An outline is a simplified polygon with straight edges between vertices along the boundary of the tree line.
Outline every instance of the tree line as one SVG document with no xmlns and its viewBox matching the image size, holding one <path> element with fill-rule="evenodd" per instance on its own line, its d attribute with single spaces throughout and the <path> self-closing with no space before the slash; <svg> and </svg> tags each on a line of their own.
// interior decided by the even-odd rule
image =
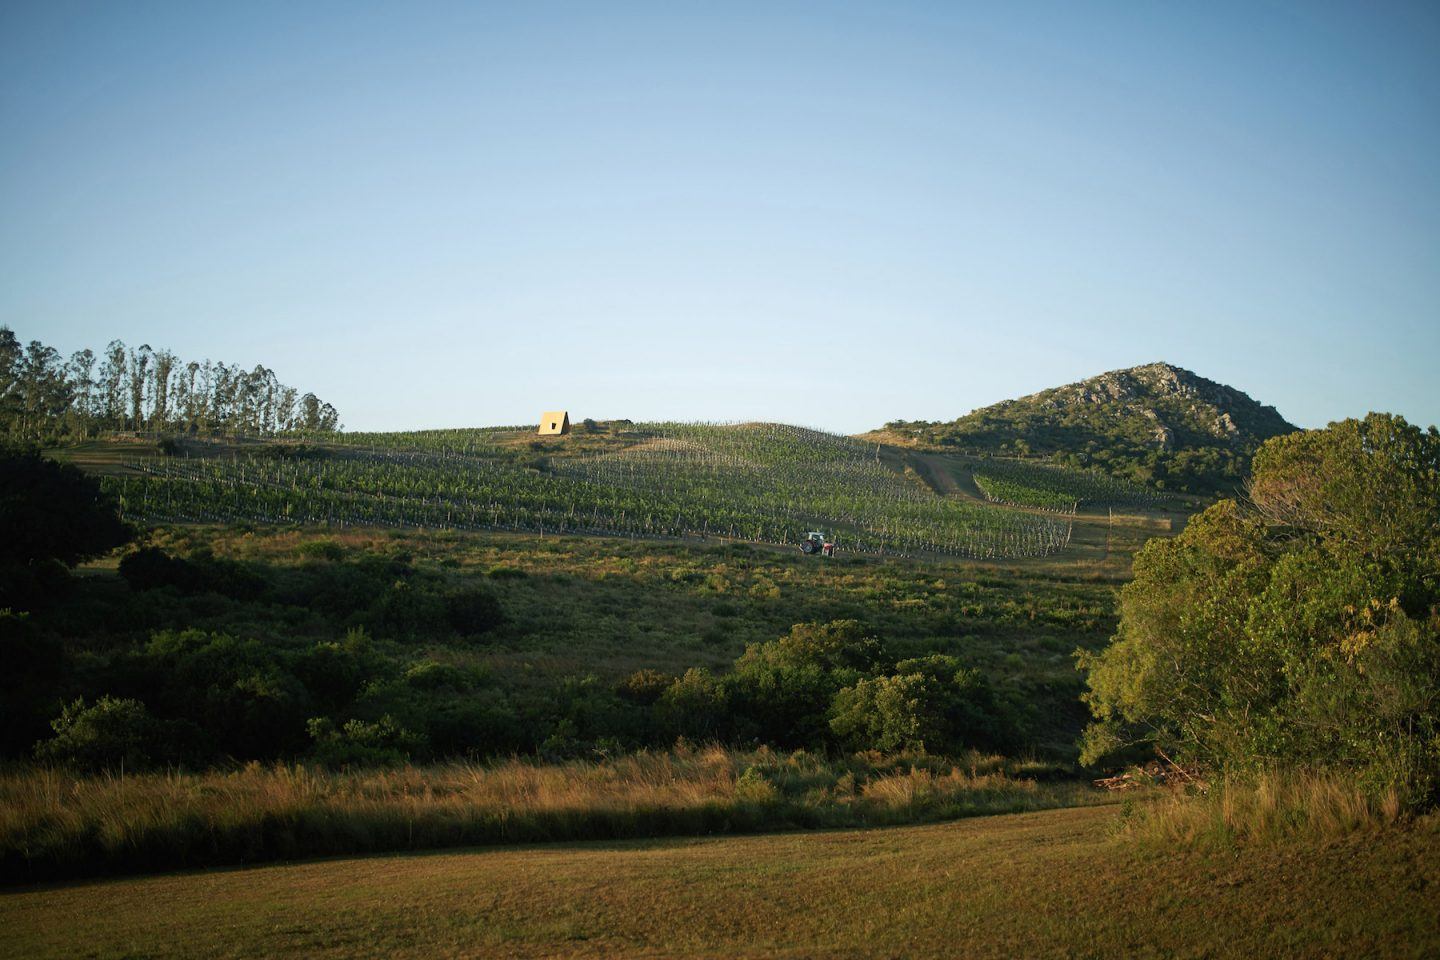
<svg viewBox="0 0 1440 960">
<path fill-rule="evenodd" d="M 36 339 L 23 346 L 11 328 L 0 326 L 0 435 L 26 442 L 92 437 L 106 432 L 125 431 L 156 433 L 267 435 L 295 431 L 334 432 L 340 428 L 338 411 L 315 395 L 281 383 L 273 371 L 261 364 L 248 371 L 238 364 L 183 359 L 168 350 L 153 350 L 148 344 L 133 348 L 116 339 L 100 354 L 85 348 L 65 359 L 60 352 Z"/>
</svg>

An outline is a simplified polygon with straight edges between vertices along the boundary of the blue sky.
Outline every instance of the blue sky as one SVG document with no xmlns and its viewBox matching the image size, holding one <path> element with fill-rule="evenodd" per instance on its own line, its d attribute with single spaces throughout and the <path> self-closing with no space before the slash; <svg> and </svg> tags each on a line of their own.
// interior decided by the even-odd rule
<svg viewBox="0 0 1440 960">
<path fill-rule="evenodd" d="M 534 422 L 545 408 L 598 418 L 771 419 L 855 432 L 898 418 L 949 419 L 982 405 L 1111 369 L 1163 359 L 1242 389 L 1306 427 L 1379 408 L 1428 424 L 1440 421 L 1440 6 L 1433 3 L 1056 4 L 544 3 L 5 3 L 0 4 L 0 323 L 68 352 L 114 339 L 275 370 L 281 379 L 335 402 L 350 430 Z"/>
</svg>

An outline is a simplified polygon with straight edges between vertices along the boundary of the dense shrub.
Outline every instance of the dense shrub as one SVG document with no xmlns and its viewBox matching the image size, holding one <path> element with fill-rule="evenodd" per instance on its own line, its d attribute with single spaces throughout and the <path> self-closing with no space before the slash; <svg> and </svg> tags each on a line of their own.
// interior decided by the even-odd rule
<svg viewBox="0 0 1440 960">
<path fill-rule="evenodd" d="M 421 743 L 420 738 L 399 725 L 392 717 L 386 715 L 374 722 L 353 719 L 338 727 L 330 718 L 312 718 L 306 727 L 314 743 L 313 755 L 325 765 L 337 768 L 352 767 L 398 766 L 409 760 L 411 754 Z"/>
<path fill-rule="evenodd" d="M 836 694 L 830 714 L 830 727 L 845 744 L 853 749 L 916 750 L 955 754 L 967 749 L 992 749 L 1002 738 L 997 706 L 991 688 L 976 671 L 964 668 L 956 658 L 940 654 L 898 663 L 893 674 L 861 680 Z"/>
<path fill-rule="evenodd" d="M 192 560 L 173 556 L 158 547 L 146 546 L 126 554 L 121 560 L 117 571 L 133 590 L 143 592 L 169 587 L 184 595 L 209 591 L 240 601 L 253 601 L 264 594 L 268 586 L 266 579 L 243 564 L 204 556 Z"/>
<path fill-rule="evenodd" d="M 0 705 L 0 749 L 10 756 L 26 753 L 49 729 L 49 722 L 59 705 L 57 693 L 71 666 L 61 644 L 38 629 L 29 615 L 0 609 Z"/>
<path fill-rule="evenodd" d="M 750 646 L 736 662 L 735 672 L 725 679 L 726 696 L 733 713 L 734 732 L 743 739 L 787 747 L 822 745 L 831 738 L 827 717 L 835 693 L 858 680 L 882 661 L 885 649 L 878 639 L 868 635 L 858 621 L 846 620 L 820 624 L 796 624 L 787 635 L 775 641 Z"/>
<path fill-rule="evenodd" d="M 38 450 L 0 446 L 0 567 L 54 559 L 68 566 L 88 558 L 98 556 L 128 541 L 133 533 L 120 519 L 115 501 L 103 493 L 97 480 L 72 466 L 44 458 Z"/>
<path fill-rule="evenodd" d="M 35 754 L 39 760 L 59 763 L 90 771 L 125 769 L 139 770 L 151 765 L 159 728 L 142 702 L 129 699 L 118 699 L 107 696 L 88 706 L 82 698 L 67 705 L 52 723 L 54 737 L 36 744 Z"/>
<path fill-rule="evenodd" d="M 169 587 L 173 587 L 182 592 L 193 592 L 204 588 L 206 579 L 196 565 L 184 559 L 171 556 L 161 549 L 153 546 L 146 546 L 122 556 L 118 569 L 119 574 L 135 591 L 146 591 Z"/>
<path fill-rule="evenodd" d="M 646 668 L 633 672 L 618 684 L 616 692 L 627 701 L 643 706 L 653 706 L 675 682 L 677 678 L 658 670 Z"/>
<path fill-rule="evenodd" d="M 663 736 L 668 739 L 683 737 L 695 741 L 721 739 L 727 736 L 731 727 L 728 700 L 725 688 L 711 672 L 702 668 L 691 668 L 668 688 L 655 703 L 656 722 Z"/>
<path fill-rule="evenodd" d="M 293 672 L 306 688 L 316 706 L 328 713 L 335 714 L 347 710 L 367 686 L 390 678 L 394 672 L 392 661 L 378 652 L 364 628 L 352 628 L 341 641 L 321 641 L 295 657 L 292 662 Z"/>
<path fill-rule="evenodd" d="M 336 541 L 332 539 L 316 539 L 299 544 L 295 549 L 296 555 L 303 558 L 338 562 L 344 559 L 345 553 L 344 548 Z"/>
<path fill-rule="evenodd" d="M 517 710 L 503 692 L 490 687 L 431 701 L 424 714 L 425 737 L 433 756 L 481 758 L 510 755 L 532 747 L 525 727 Z"/>
<path fill-rule="evenodd" d="M 295 754 L 306 746 L 305 719 L 314 714 L 309 692 L 289 669 L 278 651 L 257 640 L 240 639 L 227 634 L 190 630 L 157 632 L 143 651 L 130 660 L 130 680 L 148 693 L 147 701 L 161 718 L 189 721 L 203 732 L 207 757 L 226 756 L 238 759 L 253 759 Z"/>
<path fill-rule="evenodd" d="M 488 591 L 473 588 L 447 595 L 444 600 L 445 616 L 448 623 L 455 631 L 463 636 L 473 636 L 488 632 L 502 625 L 505 619 L 503 611 L 497 598 Z"/>
<path fill-rule="evenodd" d="M 1415 803 L 1440 795 L 1440 549 L 1440 433 L 1421 431 L 1398 417 L 1375 415 L 1269 441 L 1256 457 L 1251 504 L 1223 501 L 1194 519 L 1177 539 L 1152 539 L 1136 558 L 1134 579 L 1122 592 L 1120 629 L 1112 646 L 1100 654 L 1081 657 L 1096 718 L 1084 741 L 1085 760 L 1096 761 L 1128 743 L 1147 743 L 1176 758 L 1233 774 L 1284 765 L 1343 768 L 1378 792 L 1401 786 Z"/>
<path fill-rule="evenodd" d="M 42 559 L 23 563 L 0 563 L 0 609 L 40 612 L 61 606 L 74 590 L 69 570 L 60 560 Z"/>
</svg>

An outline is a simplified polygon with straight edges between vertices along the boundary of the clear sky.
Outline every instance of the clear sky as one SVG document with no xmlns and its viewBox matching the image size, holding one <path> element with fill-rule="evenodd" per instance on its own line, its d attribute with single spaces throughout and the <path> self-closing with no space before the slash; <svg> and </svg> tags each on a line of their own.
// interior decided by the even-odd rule
<svg viewBox="0 0 1440 960">
<path fill-rule="evenodd" d="M 544 409 L 568 408 L 574 418 L 770 419 L 856 432 L 895 419 L 949 419 L 982 405 L 1135 363 L 1165 360 L 1242 389 L 1306 427 L 1377 408 L 1435 424 L 1440 410 L 1440 3 L 1212 3 L 549 3 L 95 2 L 0 0 L 0 323 L 68 352 L 114 339 L 275 370 L 280 379 L 334 402 L 350 430 L 535 422 Z"/>
</svg>

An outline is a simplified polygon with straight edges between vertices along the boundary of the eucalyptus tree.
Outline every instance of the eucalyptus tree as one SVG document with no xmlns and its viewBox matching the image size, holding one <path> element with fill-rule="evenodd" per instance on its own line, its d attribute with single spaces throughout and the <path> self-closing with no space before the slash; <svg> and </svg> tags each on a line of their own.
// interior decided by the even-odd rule
<svg viewBox="0 0 1440 960">
<path fill-rule="evenodd" d="M 337 431 L 340 417 L 334 407 L 309 393 L 300 399 L 297 390 L 280 382 L 274 371 L 259 363 L 248 371 L 237 364 L 186 362 L 169 350 L 154 350 L 147 344 L 131 350 L 120 340 L 112 340 L 100 357 L 87 348 L 73 353 L 68 360 L 38 340 L 23 346 L 12 330 L 0 325 L 0 433 L 30 440 L 67 436 L 89 436 L 98 430 L 203 431 L 224 430 L 265 436 L 302 427 L 319 431 Z"/>
<path fill-rule="evenodd" d="M 321 412 L 321 402 L 315 394 L 308 392 L 301 397 L 300 404 L 300 425 L 303 430 L 320 430 Z"/>
<path fill-rule="evenodd" d="M 72 424 L 78 433 L 87 434 L 91 431 L 97 415 L 95 390 L 97 385 L 95 378 L 96 355 L 88 348 L 75 352 L 70 358 L 67 375 L 71 385 L 72 399 L 70 410 Z"/>
<path fill-rule="evenodd" d="M 152 430 L 163 430 L 169 425 L 171 418 L 172 376 L 177 360 L 176 356 L 168 350 L 161 349 L 153 354 L 153 366 L 151 376 L 151 394 L 152 402 L 150 420 Z"/>
<path fill-rule="evenodd" d="M 124 417 L 124 388 L 128 378 L 128 355 L 126 346 L 122 341 L 113 340 L 107 346 L 100 376 L 104 420 L 113 429 L 123 429 Z"/>
<path fill-rule="evenodd" d="M 144 422 L 144 410 L 145 396 L 149 367 L 153 351 L 149 345 L 145 344 L 130 352 L 128 375 L 128 390 L 130 405 L 130 429 L 139 430 Z"/>
<path fill-rule="evenodd" d="M 70 392 L 64 365 L 58 352 L 37 340 L 29 342 L 21 364 L 20 387 L 23 393 L 21 436 L 27 439 L 40 439 L 49 421 L 64 414 L 70 405 Z"/>
<path fill-rule="evenodd" d="M 18 339 L 8 327 L 0 327 L 0 424 L 8 429 L 18 420 L 20 397 L 19 379 L 22 351 Z"/>
<path fill-rule="evenodd" d="M 275 409 L 276 431 L 281 432 L 289 432 L 295 428 L 298 392 L 294 387 L 282 386 L 278 392 Z"/>
</svg>

